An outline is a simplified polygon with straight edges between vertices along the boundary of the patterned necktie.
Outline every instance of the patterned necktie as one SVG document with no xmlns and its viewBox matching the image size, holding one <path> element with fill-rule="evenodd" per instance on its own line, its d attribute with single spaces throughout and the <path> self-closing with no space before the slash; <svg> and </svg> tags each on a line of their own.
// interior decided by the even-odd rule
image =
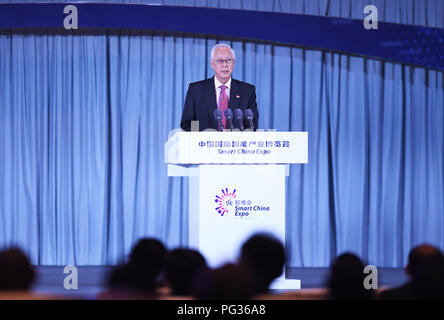
<svg viewBox="0 0 444 320">
<path fill-rule="evenodd" d="M 221 88 L 221 91 L 219 99 L 219 108 L 222 113 L 223 117 L 222 118 L 223 127 L 226 128 L 226 123 L 225 110 L 227 110 L 228 106 L 228 98 L 226 93 L 225 90 L 227 87 L 224 85 L 222 85 L 218 87 Z"/>
</svg>

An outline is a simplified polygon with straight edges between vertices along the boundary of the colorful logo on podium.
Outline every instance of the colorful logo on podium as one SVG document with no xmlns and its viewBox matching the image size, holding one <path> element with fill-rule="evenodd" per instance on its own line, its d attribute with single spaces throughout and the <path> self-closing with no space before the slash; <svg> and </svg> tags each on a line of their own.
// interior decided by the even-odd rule
<svg viewBox="0 0 444 320">
<path fill-rule="evenodd" d="M 226 188 L 221 190 L 222 194 L 218 195 L 216 195 L 215 201 L 217 206 L 215 209 L 222 217 L 224 214 L 229 212 L 230 207 L 233 207 L 234 201 L 236 197 L 236 189 L 232 190 L 234 191 L 230 193 L 228 188 Z"/>
</svg>

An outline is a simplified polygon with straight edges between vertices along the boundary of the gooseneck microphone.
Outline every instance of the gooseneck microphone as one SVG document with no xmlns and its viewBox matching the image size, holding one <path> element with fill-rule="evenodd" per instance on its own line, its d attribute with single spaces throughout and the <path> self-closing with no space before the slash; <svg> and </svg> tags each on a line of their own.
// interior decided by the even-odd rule
<svg viewBox="0 0 444 320">
<path fill-rule="evenodd" d="M 254 116 L 253 111 L 250 109 L 246 109 L 245 112 L 245 117 L 247 120 L 249 124 L 250 129 L 254 130 L 253 118 Z"/>
<path fill-rule="evenodd" d="M 214 113 L 213 114 L 215 119 L 217 120 L 218 124 L 218 131 L 223 131 L 223 127 L 222 120 L 223 116 L 221 111 L 219 109 L 215 109 Z"/>
<path fill-rule="evenodd" d="M 233 113 L 231 109 L 229 108 L 227 109 L 226 109 L 224 113 L 225 113 L 225 116 L 228 124 L 228 128 L 232 131 L 234 130 L 233 121 Z"/>
<path fill-rule="evenodd" d="M 242 110 L 239 108 L 238 108 L 234 110 L 234 114 L 235 118 L 239 125 L 239 129 L 242 131 L 244 130 L 243 121 L 244 116 Z"/>
</svg>

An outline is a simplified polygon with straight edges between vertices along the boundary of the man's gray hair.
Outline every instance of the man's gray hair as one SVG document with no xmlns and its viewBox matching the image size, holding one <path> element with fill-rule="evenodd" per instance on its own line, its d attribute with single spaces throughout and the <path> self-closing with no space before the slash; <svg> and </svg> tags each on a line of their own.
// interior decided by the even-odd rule
<svg viewBox="0 0 444 320">
<path fill-rule="evenodd" d="M 214 53 L 216 49 L 221 48 L 228 48 L 231 52 L 234 60 L 235 58 L 235 53 L 233 49 L 227 44 L 221 43 L 214 45 L 211 51 L 211 56 L 210 56 L 213 61 L 214 59 Z"/>
</svg>

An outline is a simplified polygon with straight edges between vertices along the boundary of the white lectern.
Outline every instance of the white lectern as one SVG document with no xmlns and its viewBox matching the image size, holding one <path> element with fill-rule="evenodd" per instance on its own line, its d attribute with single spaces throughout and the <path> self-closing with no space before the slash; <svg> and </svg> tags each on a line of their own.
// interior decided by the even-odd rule
<svg viewBox="0 0 444 320">
<path fill-rule="evenodd" d="M 233 262 L 237 259 L 241 245 L 253 234 L 259 232 L 270 233 L 285 243 L 285 189 L 290 163 L 308 163 L 308 132 L 245 132 L 228 131 L 224 132 L 177 132 L 169 138 L 165 145 L 165 160 L 168 165 L 168 176 L 189 176 L 189 246 L 199 250 L 205 257 L 210 266 L 215 267 L 227 262 Z M 272 288 L 300 289 L 300 280 L 286 280 L 284 274 L 272 284 Z"/>
</svg>

